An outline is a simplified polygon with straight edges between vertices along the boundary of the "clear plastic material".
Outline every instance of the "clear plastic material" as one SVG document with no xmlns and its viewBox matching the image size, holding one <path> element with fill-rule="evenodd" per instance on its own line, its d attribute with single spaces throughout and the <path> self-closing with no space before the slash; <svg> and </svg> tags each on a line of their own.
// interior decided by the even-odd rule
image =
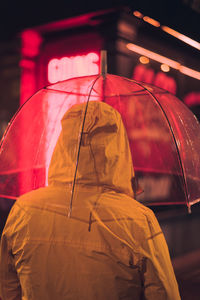
<svg viewBox="0 0 200 300">
<path fill-rule="evenodd" d="M 190 110 L 178 99 L 164 90 L 145 84 L 114 75 L 107 74 L 105 79 L 99 75 L 76 78 L 57 83 L 42 89 L 32 96 L 17 113 L 11 122 L 1 142 L 0 155 L 0 197 L 14 199 L 27 192 L 47 185 L 47 176 L 50 160 L 61 129 L 61 120 L 64 114 L 72 105 L 89 101 L 103 101 L 111 105 L 120 112 L 128 135 L 135 172 L 143 191 L 138 197 L 138 200 L 147 205 L 185 204 L 189 207 L 200 200 L 200 126 L 197 120 Z"/>
</svg>

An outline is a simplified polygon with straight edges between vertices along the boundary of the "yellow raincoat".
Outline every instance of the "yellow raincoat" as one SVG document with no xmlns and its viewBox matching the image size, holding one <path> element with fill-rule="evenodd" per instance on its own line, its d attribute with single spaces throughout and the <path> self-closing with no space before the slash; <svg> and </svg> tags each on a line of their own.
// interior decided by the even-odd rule
<svg viewBox="0 0 200 300">
<path fill-rule="evenodd" d="M 62 120 L 62 131 L 54 151 L 49 171 L 49 186 L 31 192 L 22 196 L 17 200 L 10 213 L 2 236 L 0 258 L 0 295 L 3 300 L 69 300 L 91 300 L 139 299 L 156 300 L 176 300 L 180 298 L 178 289 L 165 239 L 158 223 L 152 211 L 133 199 L 131 180 L 134 174 L 127 136 L 119 113 L 104 103 L 90 102 L 88 109 L 81 146 L 74 193 L 71 218 L 68 217 L 70 199 L 77 155 L 78 139 L 82 122 L 82 113 L 84 105 L 77 105 L 65 114 Z"/>
</svg>

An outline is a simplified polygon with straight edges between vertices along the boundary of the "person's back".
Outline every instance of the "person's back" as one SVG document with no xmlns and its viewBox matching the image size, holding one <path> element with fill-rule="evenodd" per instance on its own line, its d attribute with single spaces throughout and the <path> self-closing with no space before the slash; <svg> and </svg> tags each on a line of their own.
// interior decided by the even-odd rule
<svg viewBox="0 0 200 300">
<path fill-rule="evenodd" d="M 80 299 L 114 299 L 168 299 L 175 300 L 180 298 L 176 281 L 171 264 L 167 247 L 164 237 L 153 212 L 133 199 L 131 180 L 134 175 L 126 134 L 119 114 L 110 107 L 104 103 L 90 102 L 80 153 L 77 177 L 73 198 L 72 212 L 69 218 L 68 214 L 70 205 L 75 162 L 77 153 L 73 150 L 80 126 L 78 117 L 83 107 L 77 106 L 64 116 L 62 123 L 62 132 L 54 152 L 49 172 L 49 186 L 29 193 L 21 197 L 14 206 L 10 214 L 2 236 L 1 249 L 1 263 L 0 267 L 1 293 L 3 300 L 19 299 L 27 300 Z"/>
</svg>

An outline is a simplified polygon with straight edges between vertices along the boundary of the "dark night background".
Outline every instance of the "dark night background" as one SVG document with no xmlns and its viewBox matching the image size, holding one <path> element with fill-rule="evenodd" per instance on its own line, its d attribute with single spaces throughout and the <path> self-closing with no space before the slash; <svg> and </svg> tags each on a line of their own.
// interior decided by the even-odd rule
<svg viewBox="0 0 200 300">
<path fill-rule="evenodd" d="M 82 1 L 62 0 L 58 1 L 1 1 L 0 8 L 0 38 L 10 38 L 15 34 L 24 28 L 31 27 L 40 24 L 42 24 L 80 14 L 87 12 L 111 7 L 124 5 L 129 7 L 133 10 L 139 10 L 144 14 L 156 19 L 161 22 L 162 25 L 167 25 L 180 32 L 196 40 L 200 39 L 199 29 L 200 27 L 200 0 L 151 0 L 153 1 L 145 0 L 117 0 L 113 1 L 109 0 L 105 1 L 89 0 Z"/>
</svg>

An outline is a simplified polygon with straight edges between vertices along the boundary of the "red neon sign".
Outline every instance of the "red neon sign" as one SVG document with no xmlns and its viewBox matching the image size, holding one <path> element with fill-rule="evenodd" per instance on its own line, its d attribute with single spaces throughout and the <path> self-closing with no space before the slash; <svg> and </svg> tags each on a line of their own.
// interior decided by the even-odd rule
<svg viewBox="0 0 200 300">
<path fill-rule="evenodd" d="M 69 57 L 63 57 L 59 59 L 55 58 L 51 59 L 48 64 L 48 79 L 49 83 L 55 83 L 59 81 L 65 80 L 69 78 L 83 76 L 90 75 L 94 75 L 99 73 L 99 55 L 95 53 L 91 52 L 86 55 L 81 55 Z"/>
</svg>

